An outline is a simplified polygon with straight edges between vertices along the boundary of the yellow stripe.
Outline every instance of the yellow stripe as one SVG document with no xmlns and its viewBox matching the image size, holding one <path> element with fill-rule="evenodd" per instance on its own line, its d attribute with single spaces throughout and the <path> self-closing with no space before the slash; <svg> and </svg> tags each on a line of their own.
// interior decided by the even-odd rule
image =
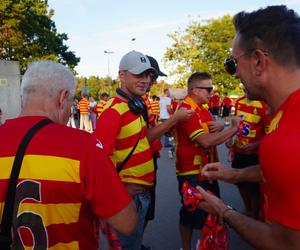
<svg viewBox="0 0 300 250">
<path fill-rule="evenodd" d="M 33 155 L 25 155 L 22 165 L 20 173 L 19 178 L 24 179 L 36 179 L 45 180 L 66 181 L 80 183 L 79 166 L 79 161 L 67 158 L 53 156 Z M 0 172 L 0 179 L 8 179 L 10 175 L 14 157 L 1 157 L 0 160 L 1 171 Z"/>
<path fill-rule="evenodd" d="M 152 159 L 148 161 L 130 168 L 122 170 L 120 173 L 120 177 L 123 181 L 123 175 L 126 175 L 138 177 L 145 175 L 154 171 L 154 168 Z"/>
<path fill-rule="evenodd" d="M 283 113 L 282 111 L 281 111 L 277 113 L 275 117 L 271 120 L 269 128 L 268 133 L 270 133 L 278 128 L 279 121 L 281 120 Z"/>
<path fill-rule="evenodd" d="M 78 241 L 73 241 L 69 243 L 59 243 L 47 249 L 52 250 L 66 250 L 75 249 L 79 249 Z M 31 247 L 30 250 L 32 249 Z"/>
<path fill-rule="evenodd" d="M 19 207 L 18 214 L 19 215 L 24 212 L 29 211 L 30 211 L 41 216 L 43 221 L 44 226 L 48 226 L 54 224 L 58 224 L 62 223 L 67 224 L 79 222 L 78 221 L 81 205 L 81 203 L 53 204 L 30 203 L 28 203 L 22 202 Z M 1 203 L 0 204 L 0 212 L 3 208 L 5 202 Z M 1 216 L 2 218 L 2 212 L 1 214 L 0 218 Z"/>
<path fill-rule="evenodd" d="M 256 136 L 256 130 L 250 130 L 250 132 L 248 136 L 247 137 L 251 138 L 255 138 Z"/>
<path fill-rule="evenodd" d="M 128 124 L 122 127 L 119 134 L 118 133 L 117 139 L 123 139 L 138 133 L 141 131 L 142 126 L 144 126 L 143 119 L 138 118 Z"/>
<path fill-rule="evenodd" d="M 125 178 L 124 179 L 123 177 L 122 182 L 127 183 L 132 183 L 144 185 L 148 186 L 152 186 L 153 184 L 153 182 L 149 182 L 139 179 L 132 178 L 128 177 Z"/>
<path fill-rule="evenodd" d="M 198 137 L 200 135 L 204 133 L 205 133 L 204 129 L 200 129 L 195 131 L 191 134 L 190 134 L 189 138 L 192 140 L 196 139 L 194 137 L 194 136 Z"/>
<path fill-rule="evenodd" d="M 193 165 L 198 165 L 202 164 L 202 159 L 200 155 L 196 155 L 194 156 Z"/>
<path fill-rule="evenodd" d="M 193 175 L 201 173 L 200 172 L 200 170 L 193 170 L 186 172 L 182 173 L 178 172 L 177 173 L 178 176 Z"/>
<path fill-rule="evenodd" d="M 248 102 L 246 97 L 245 99 L 244 97 L 244 99 L 240 100 L 238 103 L 253 107 L 260 108 L 262 108 L 263 107 L 261 102 L 259 101 L 252 101 Z"/>
<path fill-rule="evenodd" d="M 116 110 L 120 115 L 121 115 L 128 111 L 129 109 L 128 104 L 124 102 L 120 102 L 122 103 L 118 103 L 112 106 L 112 109 Z"/>
<path fill-rule="evenodd" d="M 237 115 L 241 115 L 244 114 L 247 116 L 243 117 L 243 119 L 244 121 L 257 124 L 258 123 L 260 122 L 261 116 L 249 113 L 243 111 L 237 110 Z"/>
</svg>

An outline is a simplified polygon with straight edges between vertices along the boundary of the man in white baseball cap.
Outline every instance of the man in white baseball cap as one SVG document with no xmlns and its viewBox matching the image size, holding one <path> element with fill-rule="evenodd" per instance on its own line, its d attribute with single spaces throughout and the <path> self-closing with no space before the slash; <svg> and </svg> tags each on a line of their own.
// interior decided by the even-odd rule
<svg viewBox="0 0 300 250">
<path fill-rule="evenodd" d="M 150 84 L 157 78 L 158 72 L 151 64 L 147 56 L 137 51 L 131 51 L 123 56 L 120 62 L 119 69 L 119 76 L 121 83 L 121 88 L 116 89 L 116 95 L 110 99 L 106 105 L 105 109 L 101 114 L 98 120 L 95 132 L 96 137 L 103 143 L 104 149 L 112 160 L 127 191 L 132 197 L 138 209 L 139 222 L 134 233 L 130 237 L 120 233 L 117 234 L 123 250 L 140 250 L 141 248 L 144 225 L 146 215 L 150 202 L 150 189 L 153 185 L 154 179 L 154 166 L 152 152 L 150 144 L 178 122 L 178 121 L 187 119 L 192 115 L 191 111 L 185 110 L 181 110 L 164 124 L 151 128 L 147 128 L 149 119 L 145 103 L 141 97 L 145 94 Z"/>
</svg>

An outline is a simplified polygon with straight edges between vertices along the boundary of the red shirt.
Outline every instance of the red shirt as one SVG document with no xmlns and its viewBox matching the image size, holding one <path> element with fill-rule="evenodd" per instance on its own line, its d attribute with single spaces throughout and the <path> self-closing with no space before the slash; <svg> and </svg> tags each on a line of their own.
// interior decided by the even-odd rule
<svg viewBox="0 0 300 250">
<path fill-rule="evenodd" d="M 232 99 L 227 96 L 223 98 L 223 106 L 227 106 L 225 107 L 230 108 L 231 105 L 232 107 Z"/>
<path fill-rule="evenodd" d="M 213 95 L 210 99 L 210 107 L 220 107 L 221 103 L 221 100 L 219 95 Z"/>
<path fill-rule="evenodd" d="M 53 123 L 48 125 L 37 132 L 31 141 L 26 151 L 20 173 L 16 197 L 18 212 L 16 217 L 17 227 L 19 229 L 20 239 L 17 233 L 13 234 L 17 248 L 30 247 L 34 244 L 39 249 L 98 249 L 98 237 L 97 218 L 107 218 L 112 216 L 128 205 L 131 199 L 125 190 L 111 162 L 102 149 L 101 144 L 91 135 L 83 131 L 70 128 L 63 125 Z M 21 117 L 15 119 L 7 120 L 5 124 L 0 126 L 0 210 L 2 212 L 7 189 L 8 181 L 11 171 L 14 157 L 21 140 L 26 132 L 44 117 Z M 39 246 L 37 241 L 33 242 L 35 238 L 39 240 Z M 2 216 L 1 212 L 0 221 Z"/>
<path fill-rule="evenodd" d="M 270 129 L 270 133 L 262 140 L 260 147 L 260 163 L 263 175 L 262 185 L 265 196 L 265 213 L 268 221 L 275 221 L 289 228 L 296 230 L 300 230 L 300 201 L 299 197 L 300 191 L 300 127 L 300 90 L 298 90 L 290 95 L 287 100 L 283 103 L 274 116 L 271 122 Z"/>
<path fill-rule="evenodd" d="M 177 123 L 175 138 L 176 142 L 176 169 L 178 175 L 184 175 L 199 174 L 201 168 L 207 161 L 207 157 L 206 153 L 194 140 L 200 135 L 208 132 L 207 123 L 213 120 L 211 115 L 207 109 L 198 106 L 190 97 L 186 97 L 180 105 L 179 108 L 183 107 L 189 109 L 193 109 L 195 112 L 193 116 L 189 120 Z"/>
</svg>

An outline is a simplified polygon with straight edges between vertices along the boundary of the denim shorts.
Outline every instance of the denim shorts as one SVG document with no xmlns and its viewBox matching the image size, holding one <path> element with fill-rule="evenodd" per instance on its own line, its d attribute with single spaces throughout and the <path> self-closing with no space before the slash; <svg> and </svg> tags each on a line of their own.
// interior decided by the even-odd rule
<svg viewBox="0 0 300 250">
<path fill-rule="evenodd" d="M 207 181 L 199 181 L 198 179 L 198 175 L 187 175 L 185 176 L 178 176 L 177 175 L 179 192 L 181 196 L 181 200 L 182 206 L 179 213 L 180 217 L 180 225 L 193 229 L 201 229 L 204 224 L 207 215 L 206 211 L 205 213 L 202 209 L 197 209 L 191 212 L 186 210 L 183 204 L 181 190 L 184 181 L 188 181 L 193 187 L 200 186 L 206 190 L 213 192 L 216 196 L 220 196 L 219 186 L 217 181 L 215 181 L 211 184 Z"/>
<path fill-rule="evenodd" d="M 123 247 L 123 250 L 139 250 L 141 249 L 145 218 L 149 207 L 150 201 L 150 194 L 149 190 L 145 189 L 144 193 L 136 194 L 133 198 L 137 208 L 138 218 L 138 224 L 133 234 L 129 236 L 125 236 L 125 235 L 118 233 L 118 237 Z"/>
</svg>

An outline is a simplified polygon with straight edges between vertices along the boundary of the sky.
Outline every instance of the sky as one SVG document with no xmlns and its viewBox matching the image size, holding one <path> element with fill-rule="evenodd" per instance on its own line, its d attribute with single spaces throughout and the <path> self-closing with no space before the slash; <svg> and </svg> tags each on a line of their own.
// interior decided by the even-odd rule
<svg viewBox="0 0 300 250">
<path fill-rule="evenodd" d="M 66 33 L 69 39 L 66 43 L 71 51 L 75 52 L 76 56 L 80 57 L 80 61 L 77 67 L 75 68 L 79 76 L 84 76 L 88 77 L 92 75 L 101 77 L 110 76 L 116 79 L 118 72 L 118 65 L 123 55 L 132 50 L 140 51 L 144 54 L 154 56 L 159 63 L 162 71 L 168 74 L 168 70 L 163 66 L 162 59 L 167 47 L 172 46 L 172 41 L 167 35 L 180 29 L 183 30 L 191 21 L 222 17 L 226 14 L 233 15 L 240 11 L 252 11 L 270 5 L 284 4 L 293 9 L 300 14 L 300 0 L 273 1 L 253 0 L 248 1 L 216 0 L 154 0 L 150 1 L 140 0 L 48 0 L 49 5 L 55 12 L 53 19 L 59 33 Z M 111 53 L 103 53 L 108 50 Z"/>
</svg>

